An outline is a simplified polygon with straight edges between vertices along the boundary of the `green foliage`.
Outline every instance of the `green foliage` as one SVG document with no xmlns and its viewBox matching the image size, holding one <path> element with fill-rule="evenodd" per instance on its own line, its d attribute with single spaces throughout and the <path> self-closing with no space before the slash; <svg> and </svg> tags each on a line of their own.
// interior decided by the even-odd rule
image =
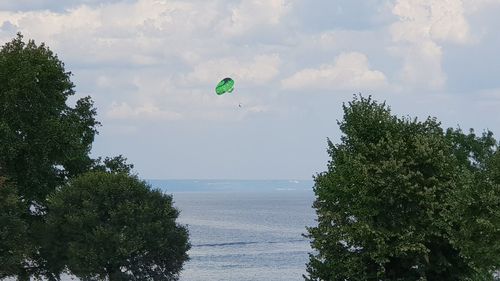
<svg viewBox="0 0 500 281">
<path fill-rule="evenodd" d="M 331 158 L 327 171 L 316 175 L 314 190 L 316 194 L 315 206 L 319 225 L 308 229 L 312 247 L 317 251 L 310 255 L 307 280 L 472 280 L 473 276 L 488 276 L 498 263 L 500 192 L 497 185 L 492 185 L 492 177 L 485 174 L 498 171 L 489 160 L 493 154 L 496 141 L 489 132 L 479 138 L 473 135 L 465 135 L 458 130 L 444 131 L 435 119 L 429 118 L 423 122 L 393 116 L 386 105 L 361 96 L 344 106 L 344 119 L 338 123 L 342 132 L 341 143 L 337 145 L 328 140 L 328 151 Z"/>
<path fill-rule="evenodd" d="M 21 34 L 0 49 L 0 177 L 7 177 L 17 188 L 0 181 L 0 277 L 17 276 L 18 280 L 28 280 L 32 277 L 44 277 L 49 280 L 58 280 L 61 273 L 68 270 L 85 280 L 106 277 L 111 280 L 175 280 L 185 261 L 189 247 L 187 229 L 175 223 L 178 212 L 172 205 L 172 198 L 156 190 L 151 190 L 145 183 L 130 175 L 133 165 L 126 163 L 124 156 L 90 159 L 89 154 L 98 124 L 95 118 L 96 112 L 90 97 L 80 98 L 73 107 L 67 105 L 68 98 L 74 94 L 74 86 L 70 79 L 71 73 L 65 70 L 63 62 L 43 44 L 37 45 L 31 40 L 25 43 Z"/>
<path fill-rule="evenodd" d="M 37 46 L 32 39 L 25 43 L 21 34 L 6 44 L 0 49 L 0 165 L 2 173 L 16 183 L 20 194 L 28 202 L 35 201 L 42 205 L 46 196 L 67 179 L 88 170 L 92 163 L 89 154 L 98 123 L 95 119 L 95 110 L 89 97 L 79 99 L 73 108 L 66 104 L 68 97 L 74 94 L 74 86 L 70 79 L 71 73 L 65 71 L 63 62 L 43 44 Z"/>
<path fill-rule="evenodd" d="M 22 217 L 26 211 L 25 210 L 19 199 L 16 188 L 11 184 L 7 184 L 4 178 L 0 178 L 0 279 L 9 276 L 15 275 L 18 270 L 18 267 L 23 264 L 29 255 L 30 248 L 27 233 L 27 225 L 22 219 Z"/>
<path fill-rule="evenodd" d="M 65 70 L 63 62 L 43 44 L 37 45 L 30 39 L 26 44 L 19 33 L 16 38 L 2 46 L 0 50 L 0 176 L 5 176 L 15 184 L 24 210 L 22 218 L 27 229 L 32 255 L 28 257 L 19 265 L 17 274 L 20 279 L 27 279 L 31 275 L 45 274 L 44 266 L 48 262 L 44 254 L 47 250 L 43 248 L 45 203 L 46 197 L 70 178 L 89 170 L 93 162 L 89 155 L 98 124 L 95 118 L 96 113 L 90 97 L 80 98 L 72 108 L 66 104 L 69 97 L 74 95 L 74 86 L 70 79 L 71 73 Z"/>
<path fill-rule="evenodd" d="M 134 166 L 133 164 L 126 163 L 127 159 L 121 155 L 113 157 L 112 157 L 106 157 L 103 161 L 101 157 L 100 157 L 95 160 L 92 169 L 94 171 L 98 171 L 112 173 L 121 173 L 130 174 Z"/>
<path fill-rule="evenodd" d="M 66 264 L 71 273 L 85 280 L 95 278 L 109 278 L 109 280 L 176 280 L 184 262 L 189 258 L 186 253 L 189 248 L 187 228 L 175 223 L 179 213 L 172 205 L 172 197 L 164 194 L 157 190 L 151 190 L 147 184 L 136 177 L 121 173 L 90 172 L 72 180 L 49 198 L 49 212 L 47 220 L 53 242 L 53 255 Z"/>
<path fill-rule="evenodd" d="M 446 136 L 452 144 L 455 156 L 462 165 L 471 171 L 478 172 L 484 171 L 487 167 L 488 162 L 496 151 L 496 141 L 493 137 L 493 133 L 489 131 L 485 132 L 479 137 L 473 132 L 475 131 L 471 129 L 468 134 L 463 133 L 461 129 L 453 129 L 449 128 L 446 133 Z"/>
<path fill-rule="evenodd" d="M 478 138 L 472 130 L 467 135 L 458 130 L 448 130 L 447 136 L 453 140 L 455 152 L 467 178 L 450 196 L 448 212 L 444 213 L 449 220 L 448 229 L 454 243 L 461 249 L 462 255 L 466 257 L 479 274 L 486 272 L 491 278 L 491 273 L 500 268 L 500 179 L 497 175 L 500 171 L 500 153 L 491 132 L 486 132 Z"/>
</svg>

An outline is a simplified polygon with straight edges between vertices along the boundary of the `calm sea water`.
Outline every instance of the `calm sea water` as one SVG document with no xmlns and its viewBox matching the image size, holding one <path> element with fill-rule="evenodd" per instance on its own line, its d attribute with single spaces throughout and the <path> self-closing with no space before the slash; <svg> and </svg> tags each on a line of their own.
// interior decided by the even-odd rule
<svg viewBox="0 0 500 281">
<path fill-rule="evenodd" d="M 192 247 L 189 253 L 191 260 L 186 264 L 181 276 L 181 281 L 236 281 L 264 280 L 287 281 L 302 280 L 310 249 L 308 240 L 301 235 L 306 232 L 305 227 L 315 225 L 315 213 L 311 207 L 314 197 L 312 190 L 313 181 L 262 181 L 204 180 L 200 181 L 190 180 L 151 180 L 151 184 L 173 195 L 175 206 L 182 211 L 178 222 L 188 225 Z"/>
</svg>

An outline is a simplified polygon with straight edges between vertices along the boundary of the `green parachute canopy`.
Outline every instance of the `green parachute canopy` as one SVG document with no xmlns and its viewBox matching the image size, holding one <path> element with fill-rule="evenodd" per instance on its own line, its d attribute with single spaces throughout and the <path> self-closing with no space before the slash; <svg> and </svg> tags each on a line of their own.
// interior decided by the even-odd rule
<svg viewBox="0 0 500 281">
<path fill-rule="evenodd" d="M 225 93 L 231 93 L 234 89 L 234 80 L 230 78 L 224 78 L 224 79 L 220 81 L 217 85 L 215 89 L 217 95 L 221 95 Z"/>
</svg>

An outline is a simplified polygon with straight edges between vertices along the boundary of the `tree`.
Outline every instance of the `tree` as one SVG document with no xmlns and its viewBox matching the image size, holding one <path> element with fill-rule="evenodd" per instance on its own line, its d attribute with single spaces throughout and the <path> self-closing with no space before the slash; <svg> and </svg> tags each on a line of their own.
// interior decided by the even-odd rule
<svg viewBox="0 0 500 281">
<path fill-rule="evenodd" d="M 147 184 L 136 177 L 122 173 L 90 172 L 72 180 L 49 198 L 47 223 L 52 239 L 58 241 L 53 244 L 54 256 L 58 256 L 61 264 L 65 263 L 70 272 L 83 280 L 95 278 L 114 280 L 176 280 L 184 262 L 188 259 L 186 252 L 190 248 L 187 229 L 176 222 L 179 212 L 172 205 L 172 197 L 164 194 L 157 190 L 151 190 Z"/>
<path fill-rule="evenodd" d="M 96 113 L 91 98 L 87 97 L 79 99 L 73 107 L 67 105 L 68 98 L 75 94 L 73 84 L 70 79 L 71 73 L 65 70 L 63 62 L 43 44 L 37 45 L 30 39 L 26 44 L 19 33 L 16 38 L 2 46 L 0 53 L 0 176 L 6 177 L 16 185 L 20 201 L 24 204 L 25 214 L 22 218 L 25 222 L 30 240 L 32 256 L 26 258 L 16 275 L 23 280 L 32 275 L 39 275 L 43 270 L 43 266 L 46 262 L 42 245 L 44 225 L 45 203 L 47 195 L 63 184 L 69 179 L 89 170 L 93 162 L 89 155 L 98 124 L 95 118 Z"/>
<path fill-rule="evenodd" d="M 94 171 L 98 171 L 112 173 L 121 173 L 130 174 L 134 166 L 135 165 L 127 163 L 127 159 L 121 155 L 113 157 L 107 157 L 103 160 L 99 157 L 95 159 L 91 170 Z"/>
<path fill-rule="evenodd" d="M 20 195 L 28 202 L 35 202 L 42 205 L 47 195 L 67 179 L 86 171 L 90 168 L 92 161 L 89 155 L 98 124 L 95 118 L 96 113 L 91 98 L 87 97 L 79 99 L 73 108 L 66 104 L 68 97 L 74 95 L 74 85 L 70 80 L 71 73 L 65 70 L 64 63 L 43 44 L 37 46 L 33 40 L 23 43 L 23 36 L 19 34 L 12 41 L 5 44 L 0 51 L 0 165 L 4 174 L 17 185 Z"/>
<path fill-rule="evenodd" d="M 476 275 L 483 275 L 476 280 L 492 280 L 492 273 L 500 269 L 500 153 L 497 147 L 497 143 L 491 132 L 484 132 L 481 136 L 477 136 L 472 129 L 467 135 L 459 129 L 448 129 L 446 136 L 452 141 L 454 152 L 464 172 L 468 174 L 468 180 L 461 185 L 449 196 L 448 211 L 445 215 L 449 218 L 448 231 L 453 242 L 460 249 L 462 254 L 476 271 Z"/>
<path fill-rule="evenodd" d="M 463 280 L 475 274 L 475 269 L 464 255 L 449 231 L 454 218 L 449 217 L 451 199 L 465 182 L 471 182 L 471 176 L 458 160 L 451 142 L 435 119 L 429 118 L 423 122 L 393 116 L 385 103 L 380 104 L 370 98 L 355 97 L 353 101 L 344 106 L 344 119 L 338 123 L 342 132 L 341 143 L 337 145 L 328 140 L 330 160 L 328 170 L 315 176 L 314 190 L 316 195 L 315 206 L 318 218 L 318 226 L 309 228 L 310 243 L 317 253 L 311 254 L 307 270 L 309 280 Z"/>
<path fill-rule="evenodd" d="M 15 187 L 11 184 L 6 182 L 5 178 L 0 178 L 0 279 L 16 274 L 19 266 L 23 264 L 29 255 L 30 250 L 26 224 L 22 219 L 23 214 L 27 212 L 26 211 L 21 203 Z"/>
</svg>

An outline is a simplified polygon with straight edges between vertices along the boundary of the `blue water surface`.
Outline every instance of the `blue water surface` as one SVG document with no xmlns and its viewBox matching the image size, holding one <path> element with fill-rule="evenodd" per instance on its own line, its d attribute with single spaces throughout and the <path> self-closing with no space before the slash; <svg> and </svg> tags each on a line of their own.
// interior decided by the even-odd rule
<svg viewBox="0 0 500 281">
<path fill-rule="evenodd" d="M 301 235 L 307 232 L 305 226 L 313 226 L 315 222 L 315 214 L 311 206 L 313 202 L 312 181 L 280 180 L 245 180 L 150 180 L 151 185 L 173 195 L 175 206 L 181 211 L 179 222 L 188 226 L 192 248 L 189 252 L 191 260 L 187 262 L 181 276 L 181 281 L 205 281 L 212 280 L 223 281 L 268 280 L 285 281 L 304 280 L 302 276 L 305 272 L 308 255 L 311 251 L 308 240 Z"/>
</svg>

